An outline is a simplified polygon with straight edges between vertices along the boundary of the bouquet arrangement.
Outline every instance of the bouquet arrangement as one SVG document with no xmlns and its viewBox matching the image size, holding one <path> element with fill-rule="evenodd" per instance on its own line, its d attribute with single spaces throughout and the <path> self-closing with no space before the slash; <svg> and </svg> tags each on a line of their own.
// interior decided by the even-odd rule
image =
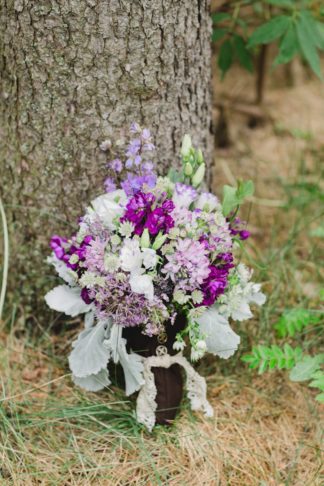
<svg viewBox="0 0 324 486">
<path fill-rule="evenodd" d="M 241 321 L 252 317 L 250 303 L 263 304 L 265 300 L 259 285 L 251 281 L 251 272 L 244 264 L 235 262 L 234 251 L 250 235 L 236 214 L 244 197 L 253 193 L 253 182 L 240 183 L 236 188 L 225 186 L 222 205 L 215 195 L 200 188 L 205 175 L 205 164 L 201 151 L 194 148 L 188 135 L 184 136 L 181 150 L 182 171 L 171 170 L 166 178 L 157 176 L 152 160 L 154 149 L 150 131 L 132 123 L 127 143 L 118 142 L 114 148 L 108 140 L 101 145 L 102 150 L 110 149 L 115 158 L 108 164 L 110 175 L 105 182 L 106 192 L 93 200 L 80 220 L 77 232 L 69 238 L 54 235 L 51 240 L 52 255 L 48 259 L 65 283 L 56 287 L 44 297 L 51 308 L 71 316 L 85 313 L 85 328 L 73 343 L 69 361 L 74 383 L 90 391 L 97 391 L 110 385 L 108 361 L 119 362 L 123 368 L 127 396 L 139 390 L 137 401 L 137 418 L 151 430 L 156 421 L 157 394 L 163 395 L 163 386 L 155 373 L 159 369 L 178 371 L 180 365 L 186 370 L 188 395 L 193 409 L 202 409 L 208 416 L 213 413 L 206 397 L 206 384 L 183 355 L 187 353 L 191 361 L 199 360 L 207 351 L 226 359 L 237 350 L 240 339 L 230 326 L 229 319 Z M 172 389 L 176 392 L 176 381 Z"/>
</svg>

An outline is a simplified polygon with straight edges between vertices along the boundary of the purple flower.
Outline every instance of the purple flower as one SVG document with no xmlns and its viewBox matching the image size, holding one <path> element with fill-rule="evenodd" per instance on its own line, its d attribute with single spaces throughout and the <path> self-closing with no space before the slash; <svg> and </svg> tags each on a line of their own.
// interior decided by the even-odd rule
<svg viewBox="0 0 324 486">
<path fill-rule="evenodd" d="M 144 184 L 151 188 L 155 188 L 157 176 L 153 173 L 149 173 L 141 176 L 137 176 L 129 173 L 126 180 L 121 183 L 121 186 L 124 190 L 128 196 L 133 195 L 142 190 Z"/>
<path fill-rule="evenodd" d="M 108 193 L 113 191 L 116 190 L 116 185 L 112 178 L 109 177 L 105 179 L 104 184 L 106 192 Z"/>
<path fill-rule="evenodd" d="M 90 244 L 93 239 L 92 235 L 87 235 L 83 240 L 79 246 L 78 246 L 74 243 L 67 249 L 62 257 L 61 260 L 64 261 L 68 268 L 72 269 L 73 270 L 78 270 L 79 268 L 79 263 L 80 261 L 84 261 L 87 246 Z M 77 255 L 78 257 L 77 262 L 75 263 L 70 263 L 70 259 L 72 255 Z"/>
<path fill-rule="evenodd" d="M 190 238 L 185 238 L 177 240 L 177 245 L 174 253 L 166 256 L 168 262 L 161 271 L 173 280 L 179 287 L 188 290 L 193 290 L 203 283 L 210 273 L 210 262 L 203 244 Z"/>
<path fill-rule="evenodd" d="M 123 165 L 120 159 L 114 159 L 108 164 L 111 169 L 119 173 L 122 171 L 123 167 Z"/>
<path fill-rule="evenodd" d="M 160 207 L 153 210 L 148 216 L 145 226 L 149 231 L 153 235 L 157 235 L 161 231 L 167 233 L 174 225 L 174 221 L 172 217 L 168 214 L 169 213 L 162 208 L 164 207 Z"/>
<path fill-rule="evenodd" d="M 126 206 L 126 211 L 124 215 L 121 220 L 121 222 L 128 221 L 134 223 L 136 230 L 138 226 L 142 228 L 144 227 L 145 220 L 147 216 L 151 210 L 151 207 L 155 200 L 155 196 L 151 193 L 145 193 L 138 191 L 130 200 Z M 138 231 L 135 232 L 138 234 Z"/>
<path fill-rule="evenodd" d="M 213 265 L 209 266 L 210 272 L 208 276 L 202 284 L 201 289 L 204 295 L 204 299 L 200 305 L 210 306 L 213 305 L 219 295 L 223 294 L 227 285 L 227 280 L 229 269 L 227 264 L 224 268 L 218 268 Z"/>
<path fill-rule="evenodd" d="M 250 233 L 248 230 L 241 230 L 239 233 L 240 239 L 242 240 L 246 240 L 248 237 L 249 239 Z"/>
<path fill-rule="evenodd" d="M 225 253 L 219 253 L 217 256 L 217 260 L 220 261 L 224 262 L 226 264 L 232 264 L 233 260 L 233 254 L 229 252 Z M 233 267 L 233 265 L 230 266 Z"/>
<path fill-rule="evenodd" d="M 146 128 L 145 127 L 142 131 L 142 136 L 143 140 L 147 140 L 150 139 L 151 135 L 150 130 Z"/>
<path fill-rule="evenodd" d="M 148 216 L 145 226 L 149 231 L 152 235 L 156 235 L 160 231 L 167 233 L 174 225 L 174 221 L 170 214 L 174 209 L 174 205 L 173 200 L 167 199 L 163 202 L 162 207 L 158 207 L 151 212 Z"/>
<path fill-rule="evenodd" d="M 65 254 L 64 243 L 67 243 L 67 240 L 65 238 L 61 238 L 61 237 L 57 235 L 53 235 L 50 241 L 50 246 L 53 251 L 54 251 L 55 255 L 59 260 L 63 260 L 64 254 Z"/>
<path fill-rule="evenodd" d="M 162 206 L 163 210 L 168 213 L 171 213 L 175 207 L 175 206 L 172 200 L 171 199 L 167 199 L 163 202 Z"/>
<path fill-rule="evenodd" d="M 94 300 L 92 300 L 89 295 L 89 291 L 86 287 L 82 288 L 81 293 L 81 297 L 86 304 L 92 304 L 90 303 Z"/>
<path fill-rule="evenodd" d="M 137 153 L 139 152 L 141 147 L 141 143 L 140 139 L 133 139 L 129 144 L 126 152 L 126 156 L 129 157 L 134 157 L 139 154 Z"/>
<path fill-rule="evenodd" d="M 136 133 L 140 131 L 140 127 L 138 123 L 134 122 L 132 122 L 130 126 L 130 133 Z"/>
</svg>

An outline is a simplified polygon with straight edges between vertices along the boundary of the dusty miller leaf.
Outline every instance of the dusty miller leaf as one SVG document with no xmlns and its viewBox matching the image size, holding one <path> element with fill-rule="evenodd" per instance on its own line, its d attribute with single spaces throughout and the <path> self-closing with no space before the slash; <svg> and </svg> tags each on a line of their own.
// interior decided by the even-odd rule
<svg viewBox="0 0 324 486">
<path fill-rule="evenodd" d="M 311 379 L 313 374 L 317 371 L 324 362 L 324 354 L 320 354 L 313 357 L 309 356 L 306 356 L 299 362 L 293 367 L 290 373 L 290 379 L 293 381 L 305 381 Z"/>
<path fill-rule="evenodd" d="M 83 378 L 91 375 L 95 375 L 103 369 L 107 367 L 111 352 L 103 343 L 105 339 L 108 325 L 104 322 L 100 322 L 94 327 L 84 330 L 73 344 L 73 349 L 69 357 L 70 368 L 73 374 L 74 375 L 79 378 Z"/>
<path fill-rule="evenodd" d="M 110 382 L 107 368 L 101 370 L 96 374 L 87 376 L 83 378 L 77 377 L 74 375 L 72 375 L 72 379 L 75 384 L 80 387 L 88 391 L 96 392 L 110 385 L 111 381 Z"/>
<path fill-rule="evenodd" d="M 197 319 L 202 336 L 203 335 L 207 345 L 207 351 L 220 357 L 226 359 L 233 355 L 237 349 L 240 342 L 240 338 L 231 328 L 226 318 L 220 315 L 216 309 L 210 308 L 201 317 Z"/>
</svg>

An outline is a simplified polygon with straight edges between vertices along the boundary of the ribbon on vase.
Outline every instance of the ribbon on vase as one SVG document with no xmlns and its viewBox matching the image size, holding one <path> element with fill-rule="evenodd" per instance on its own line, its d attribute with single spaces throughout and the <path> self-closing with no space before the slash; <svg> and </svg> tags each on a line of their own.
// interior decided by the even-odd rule
<svg viewBox="0 0 324 486">
<path fill-rule="evenodd" d="M 143 359 L 144 371 L 143 369 L 144 383 L 140 389 L 137 399 L 136 406 L 136 413 L 138 422 L 143 424 L 151 432 L 155 424 L 156 418 L 157 403 L 156 402 L 157 390 L 152 369 L 154 367 L 159 367 L 168 368 L 174 364 L 177 364 L 183 367 L 186 373 L 186 382 L 185 386 L 192 410 L 202 410 L 205 416 L 209 417 L 213 417 L 213 409 L 207 399 L 207 387 L 205 379 L 197 373 L 184 356 L 180 353 L 174 356 L 167 354 L 163 354 L 163 346 L 157 348 L 157 356 L 152 356 Z"/>
</svg>

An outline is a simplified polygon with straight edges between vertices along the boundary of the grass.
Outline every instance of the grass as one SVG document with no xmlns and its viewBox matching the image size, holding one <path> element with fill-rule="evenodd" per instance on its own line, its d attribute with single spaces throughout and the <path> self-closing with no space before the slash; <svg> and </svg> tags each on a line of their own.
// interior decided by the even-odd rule
<svg viewBox="0 0 324 486">
<path fill-rule="evenodd" d="M 315 486 L 323 484 L 323 431 L 321 427 L 321 406 L 313 400 L 317 392 L 304 385 L 289 382 L 285 372 L 280 372 L 259 376 L 240 361 L 240 356 L 257 343 L 271 344 L 277 340 L 274 327 L 284 310 L 301 307 L 318 313 L 322 303 L 320 258 L 322 202 L 321 174 L 323 149 L 308 126 L 290 126 L 281 113 L 277 113 L 278 122 L 288 128 L 280 131 L 268 126 L 239 134 L 238 139 L 246 141 L 244 147 L 237 145 L 225 152 L 219 152 L 213 174 L 216 188 L 230 181 L 231 175 L 255 179 L 257 191 L 252 204 L 243 209 L 253 236 L 241 258 L 255 268 L 256 279 L 262 282 L 269 300 L 254 319 L 236 328 L 242 337 L 241 351 L 229 361 L 217 360 L 209 356 L 199 366 L 199 371 L 207 377 L 209 398 L 215 412 L 213 420 L 191 412 L 185 399 L 182 412 L 171 429 L 158 427 L 149 435 L 136 421 L 134 415 L 134 399 L 126 400 L 122 391 L 115 387 L 97 394 L 86 393 L 72 386 L 66 362 L 70 339 L 76 332 L 76 321 L 71 321 L 54 334 L 55 321 L 41 326 L 46 330 L 37 339 L 26 329 L 17 303 L 10 316 L 6 316 L 0 336 L 0 486 L 61 485 L 163 485 L 300 486 Z M 323 326 L 317 325 L 312 328 L 305 328 L 297 341 L 310 353 L 318 351 L 323 341 Z M 261 151 L 255 145 L 255 138 L 272 142 L 278 149 Z M 312 133 L 302 138 L 300 133 Z M 243 126 L 234 120 L 234 126 Z"/>
</svg>

